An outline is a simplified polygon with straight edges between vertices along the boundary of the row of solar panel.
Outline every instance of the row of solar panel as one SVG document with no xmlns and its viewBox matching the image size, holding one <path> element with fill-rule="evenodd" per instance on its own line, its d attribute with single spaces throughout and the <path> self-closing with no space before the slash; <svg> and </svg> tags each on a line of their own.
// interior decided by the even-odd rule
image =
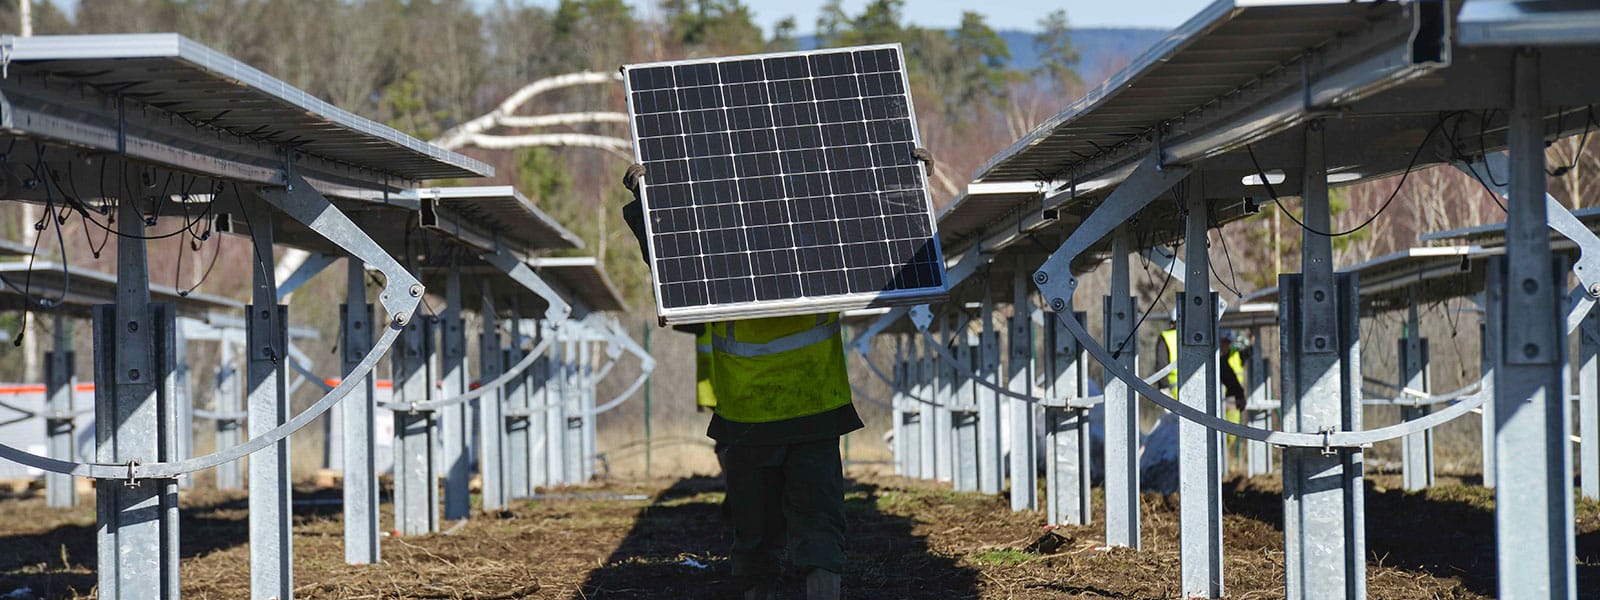
<svg viewBox="0 0 1600 600">
<path fill-rule="evenodd" d="M 819 53 L 806 56 L 794 55 L 763 58 L 743 58 L 687 64 L 667 65 L 630 69 L 628 73 L 630 89 L 637 91 L 820 77 L 901 71 L 899 58 L 895 49 L 880 48 L 846 52 Z"/>
</svg>

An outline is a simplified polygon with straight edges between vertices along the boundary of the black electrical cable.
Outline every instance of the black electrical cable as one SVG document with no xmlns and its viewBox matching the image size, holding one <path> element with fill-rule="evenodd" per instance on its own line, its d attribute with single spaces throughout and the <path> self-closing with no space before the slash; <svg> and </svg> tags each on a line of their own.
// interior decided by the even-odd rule
<svg viewBox="0 0 1600 600">
<path fill-rule="evenodd" d="M 1250 145 L 1246 146 L 1247 152 L 1256 171 L 1272 199 L 1281 212 L 1305 231 L 1327 237 L 1343 237 L 1360 231 L 1368 226 L 1390 206 L 1403 188 L 1418 159 L 1435 132 L 1439 131 L 1445 121 L 1445 117 L 1441 117 L 1430 130 L 1412 154 L 1405 170 L 1395 188 L 1377 210 L 1357 226 L 1342 232 L 1324 232 L 1311 227 L 1290 212 L 1282 203 L 1256 158 Z"/>
<path fill-rule="evenodd" d="M 1594 123 L 1593 106 L 1588 104 L 1584 128 L 1573 156 L 1570 164 L 1557 167 L 1555 169 L 1547 170 L 1547 174 L 1552 177 L 1560 177 L 1577 167 L 1582 155 L 1587 138 Z M 1558 117 L 1557 128 L 1558 134 L 1561 129 L 1560 124 L 1561 113 L 1558 112 Z"/>
</svg>

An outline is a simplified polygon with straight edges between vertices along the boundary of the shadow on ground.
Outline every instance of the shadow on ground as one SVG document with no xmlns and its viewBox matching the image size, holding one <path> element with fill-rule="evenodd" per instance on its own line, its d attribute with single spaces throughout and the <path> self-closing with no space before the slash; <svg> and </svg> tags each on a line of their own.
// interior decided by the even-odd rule
<svg viewBox="0 0 1600 600">
<path fill-rule="evenodd" d="M 0 597 L 25 587 L 31 590 L 30 598 L 75 598 L 88 594 L 96 585 L 97 548 L 96 543 L 95 503 L 92 493 L 83 495 L 78 506 L 68 510 L 47 507 L 41 494 L 36 491 L 5 498 L 4 524 L 0 526 Z M 185 490 L 180 493 L 179 529 L 180 535 L 180 559 L 184 560 L 245 545 L 248 539 L 247 499 L 242 492 L 219 492 L 211 490 Z M 296 524 L 338 513 L 340 506 L 324 504 L 295 505 L 294 516 Z M 314 492 L 297 490 L 296 499 L 319 499 L 339 495 L 339 490 L 319 490 Z"/>
<path fill-rule="evenodd" d="M 738 598 L 740 590 L 730 571 L 727 551 L 732 538 L 719 510 L 724 491 L 720 480 L 706 476 L 680 480 L 654 498 L 650 506 L 640 512 L 632 528 L 602 566 L 592 571 L 581 587 L 581 597 L 593 600 L 663 598 Z M 925 536 L 915 532 L 915 519 L 879 510 L 881 489 L 875 484 L 848 481 L 846 495 L 849 565 L 843 575 L 844 598 L 951 599 L 978 598 L 977 571 L 957 563 L 956 559 L 931 552 Z M 803 598 L 803 582 L 795 575 L 784 582 L 778 597 L 789 599 Z"/>
<path fill-rule="evenodd" d="M 1469 591 L 1492 597 L 1497 595 L 1494 490 L 1472 485 L 1441 485 L 1417 493 L 1381 486 L 1368 479 L 1364 498 L 1369 576 L 1374 566 L 1382 566 L 1460 580 Z M 1261 478 L 1253 481 L 1234 479 L 1224 489 L 1225 511 L 1266 523 L 1281 531 L 1283 526 L 1283 500 L 1276 481 L 1264 486 Z M 1575 502 L 1577 583 L 1579 590 L 1600 589 L 1600 504 L 1580 499 Z M 1474 476 L 1469 481 L 1474 484 L 1481 480 Z"/>
</svg>

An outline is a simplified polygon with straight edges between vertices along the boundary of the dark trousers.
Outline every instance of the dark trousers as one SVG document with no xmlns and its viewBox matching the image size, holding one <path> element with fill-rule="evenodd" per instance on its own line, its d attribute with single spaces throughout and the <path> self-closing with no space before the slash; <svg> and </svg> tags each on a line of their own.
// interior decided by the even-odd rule
<svg viewBox="0 0 1600 600">
<path fill-rule="evenodd" d="M 731 554 L 734 576 L 755 579 L 775 578 L 779 575 L 782 553 L 787 548 L 789 562 L 802 573 L 818 568 L 840 574 L 846 562 L 843 549 L 845 525 L 843 502 L 844 484 L 838 437 L 831 437 L 823 440 L 784 445 L 729 445 L 721 452 L 735 537 Z"/>
</svg>

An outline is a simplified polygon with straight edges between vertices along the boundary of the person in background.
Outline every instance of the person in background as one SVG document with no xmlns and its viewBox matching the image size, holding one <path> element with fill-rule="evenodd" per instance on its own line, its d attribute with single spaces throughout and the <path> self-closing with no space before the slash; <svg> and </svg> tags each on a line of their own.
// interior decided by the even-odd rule
<svg viewBox="0 0 1600 600">
<path fill-rule="evenodd" d="M 1224 398 L 1224 417 L 1230 422 L 1241 423 L 1246 401 L 1246 394 L 1242 384 L 1244 371 L 1241 352 L 1234 342 L 1235 336 L 1231 329 L 1220 329 L 1218 335 L 1221 362 L 1219 372 Z M 1173 325 L 1160 333 L 1168 364 L 1175 362 L 1177 355 L 1177 313 L 1174 309 L 1169 317 Z M 1179 375 L 1175 364 L 1174 368 L 1167 374 L 1165 387 L 1175 399 L 1178 395 L 1178 381 Z M 1225 443 L 1230 449 L 1238 444 L 1237 436 L 1228 435 Z"/>
</svg>

